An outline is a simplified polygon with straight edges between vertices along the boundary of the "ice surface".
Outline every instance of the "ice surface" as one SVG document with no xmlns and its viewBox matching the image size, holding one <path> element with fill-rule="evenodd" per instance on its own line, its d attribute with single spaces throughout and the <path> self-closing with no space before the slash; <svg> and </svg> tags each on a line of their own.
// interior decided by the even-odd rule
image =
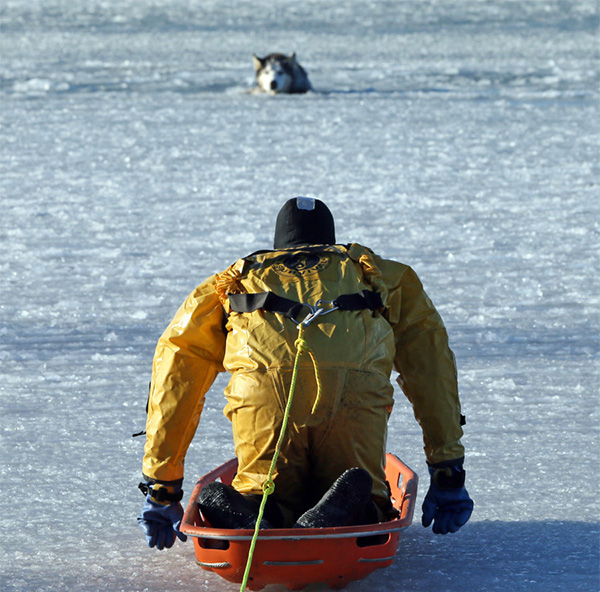
<svg viewBox="0 0 600 592">
<path fill-rule="evenodd" d="M 156 340 L 185 296 L 206 276 L 225 267 L 239 256 L 271 245 L 274 215 L 287 198 L 303 194 L 326 200 L 336 217 L 340 242 L 358 241 L 415 267 L 446 322 L 458 362 L 466 428 L 468 486 L 477 506 L 471 522 L 456 536 L 437 537 L 416 522 L 405 534 L 394 565 L 348 587 L 349 591 L 598 591 L 599 587 L 598 462 L 599 307 L 598 256 L 599 117 L 598 4 L 593 0 L 343 2 L 107 0 L 4 0 L 1 5 L 0 66 L 0 263 L 1 591 L 225 591 L 238 589 L 196 567 L 190 542 L 163 553 L 147 547 L 135 519 L 143 501 L 136 487 L 140 476 L 143 441 L 129 437 L 142 428 L 151 360 Z M 224 377 L 217 379 L 185 466 L 188 493 L 197 476 L 232 456 L 230 428 L 222 414 Z M 317 91 L 305 96 L 256 97 L 245 92 L 253 83 L 251 53 L 296 52 Z M 426 485 L 420 430 L 400 393 L 391 421 L 389 447 L 423 476 L 419 499 Z"/>
</svg>

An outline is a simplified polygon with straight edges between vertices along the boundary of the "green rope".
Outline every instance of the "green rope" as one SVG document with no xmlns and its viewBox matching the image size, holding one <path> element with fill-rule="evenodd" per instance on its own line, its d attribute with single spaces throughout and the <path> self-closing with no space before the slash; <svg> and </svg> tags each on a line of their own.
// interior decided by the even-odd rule
<svg viewBox="0 0 600 592">
<path fill-rule="evenodd" d="M 293 397 L 296 385 L 300 356 L 303 351 L 307 351 L 310 355 L 314 365 L 317 384 L 317 396 L 312 411 L 313 414 L 321 395 L 321 383 L 315 358 L 303 337 L 303 325 L 300 323 L 298 337 L 295 343 L 297 350 L 289 392 L 288 398 L 283 418 L 281 429 L 269 470 L 266 481 L 263 485 L 263 495 L 257 519 L 253 537 L 251 542 L 246 566 L 240 590 L 240 592 L 244 592 L 248 581 L 253 557 L 261 523 L 268 498 L 275 491 L 275 485 L 273 481 L 273 475 L 287 428 Z"/>
</svg>

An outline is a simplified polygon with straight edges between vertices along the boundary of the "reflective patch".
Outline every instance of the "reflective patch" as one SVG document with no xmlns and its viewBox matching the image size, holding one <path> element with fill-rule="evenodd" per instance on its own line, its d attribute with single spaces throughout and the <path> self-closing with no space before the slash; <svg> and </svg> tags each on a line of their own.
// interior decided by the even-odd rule
<svg viewBox="0 0 600 592">
<path fill-rule="evenodd" d="M 315 208 L 315 199 L 306 197 L 297 197 L 296 202 L 297 208 L 301 210 L 313 211 Z"/>
<path fill-rule="evenodd" d="M 331 263 L 331 256 L 326 253 L 294 253 L 273 264 L 272 268 L 278 275 L 283 276 L 305 277 L 312 274 L 315 274 L 327 268 Z"/>
</svg>

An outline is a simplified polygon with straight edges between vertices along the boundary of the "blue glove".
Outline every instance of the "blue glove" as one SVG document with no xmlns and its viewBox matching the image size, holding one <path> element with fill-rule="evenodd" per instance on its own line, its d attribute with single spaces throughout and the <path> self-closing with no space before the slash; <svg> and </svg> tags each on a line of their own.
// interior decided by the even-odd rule
<svg viewBox="0 0 600 592">
<path fill-rule="evenodd" d="M 427 528 L 433 521 L 433 532 L 437 534 L 453 533 L 459 530 L 469 519 L 472 513 L 474 505 L 464 485 L 465 481 L 465 472 L 461 464 L 439 468 L 429 466 L 429 472 L 431 477 L 430 486 L 423 503 L 422 525 Z"/>
<path fill-rule="evenodd" d="M 184 512 L 180 500 L 182 495 L 181 488 L 173 494 L 159 495 L 158 498 L 162 500 L 169 497 L 175 500 L 165 504 L 156 500 L 156 495 L 151 486 L 140 484 L 140 489 L 147 491 L 146 499 L 140 515 L 137 519 L 145 533 L 148 547 L 155 547 L 160 550 L 173 547 L 176 536 L 183 542 L 187 541 L 187 536 L 180 532 L 179 528 Z"/>
</svg>

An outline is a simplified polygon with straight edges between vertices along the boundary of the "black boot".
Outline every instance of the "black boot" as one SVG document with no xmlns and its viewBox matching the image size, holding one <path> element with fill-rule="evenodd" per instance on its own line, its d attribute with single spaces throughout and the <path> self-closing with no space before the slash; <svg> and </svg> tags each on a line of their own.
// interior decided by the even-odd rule
<svg viewBox="0 0 600 592">
<path fill-rule="evenodd" d="M 198 502 L 201 512 L 214 528 L 235 529 L 254 529 L 258 516 L 261 496 L 246 496 L 240 493 L 232 487 L 219 482 L 212 482 L 203 487 L 198 497 Z M 264 518 L 261 522 L 261 529 L 273 528 L 269 521 Z"/>
<path fill-rule="evenodd" d="M 373 519 L 375 509 L 371 500 L 371 493 L 373 481 L 370 475 L 366 470 L 359 468 L 354 468 L 346 471 L 339 477 L 328 491 L 316 505 L 301 516 L 293 527 L 310 528 L 337 527 L 361 524 Z"/>
</svg>

